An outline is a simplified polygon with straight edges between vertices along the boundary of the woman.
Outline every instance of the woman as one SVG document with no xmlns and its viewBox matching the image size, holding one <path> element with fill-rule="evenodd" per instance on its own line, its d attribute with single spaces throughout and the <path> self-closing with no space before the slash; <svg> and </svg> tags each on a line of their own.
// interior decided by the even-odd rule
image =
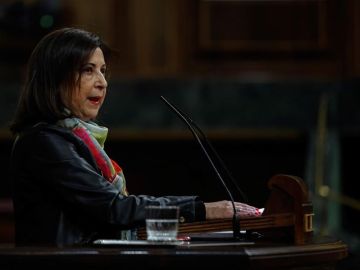
<svg viewBox="0 0 360 270">
<path fill-rule="evenodd" d="M 209 219 L 233 217 L 232 204 L 228 201 L 204 203 L 196 196 L 177 196 L 157 197 L 141 195 L 137 196 L 127 194 L 124 175 L 120 166 L 107 155 L 103 149 L 108 130 L 94 122 L 104 101 L 107 89 L 106 72 L 106 63 L 109 58 L 109 48 L 94 34 L 81 29 L 65 28 L 54 31 L 43 38 L 35 48 L 29 60 L 25 85 L 22 91 L 11 130 L 16 136 L 11 159 L 11 168 L 13 179 L 13 197 L 15 213 L 16 245 L 51 245 L 60 246 L 86 243 L 98 238 L 136 239 L 136 227 L 144 225 L 144 210 L 146 205 L 179 205 L 181 218 L 187 222 Z M 258 215 L 258 210 L 254 207 L 240 203 L 235 203 L 241 215 Z"/>
</svg>

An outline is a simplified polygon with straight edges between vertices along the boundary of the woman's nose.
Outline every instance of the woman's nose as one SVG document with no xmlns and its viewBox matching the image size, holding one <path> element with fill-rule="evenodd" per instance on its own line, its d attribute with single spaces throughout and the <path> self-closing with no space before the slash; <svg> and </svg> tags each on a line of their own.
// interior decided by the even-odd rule
<svg viewBox="0 0 360 270">
<path fill-rule="evenodd" d="M 98 72 L 96 82 L 96 86 L 102 88 L 106 88 L 108 84 L 107 85 L 107 81 L 104 74 L 100 72 Z"/>
</svg>

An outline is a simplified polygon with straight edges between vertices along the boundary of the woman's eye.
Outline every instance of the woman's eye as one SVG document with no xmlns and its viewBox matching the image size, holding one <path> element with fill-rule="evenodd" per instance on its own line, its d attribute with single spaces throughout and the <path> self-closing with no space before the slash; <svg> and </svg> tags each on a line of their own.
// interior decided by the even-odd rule
<svg viewBox="0 0 360 270">
<path fill-rule="evenodd" d="M 90 67 L 85 67 L 82 71 L 83 73 L 90 74 L 92 73 L 92 68 Z"/>
</svg>

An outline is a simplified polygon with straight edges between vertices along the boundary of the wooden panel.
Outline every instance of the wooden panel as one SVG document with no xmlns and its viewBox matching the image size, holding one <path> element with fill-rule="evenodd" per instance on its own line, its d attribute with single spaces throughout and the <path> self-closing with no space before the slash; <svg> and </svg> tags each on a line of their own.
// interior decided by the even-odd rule
<svg viewBox="0 0 360 270">
<path fill-rule="evenodd" d="M 345 29 L 346 37 L 346 42 L 347 46 L 346 51 L 346 58 L 347 68 L 346 73 L 347 77 L 360 77 L 360 1 L 356 0 L 346 0 L 347 6 L 347 15 L 346 13 L 347 23 L 348 27 Z"/>
<path fill-rule="evenodd" d="M 115 62 L 111 69 L 112 69 L 112 73 L 127 72 L 134 72 L 136 67 L 136 61 L 135 54 L 133 46 L 135 40 L 134 35 L 134 26 L 130 23 L 133 15 L 131 7 L 131 3 L 127 0 L 117 1 L 118 0 L 113 0 L 111 4 L 112 6 L 110 28 L 112 32 L 112 41 L 111 45 L 115 51 Z"/>
<path fill-rule="evenodd" d="M 69 26 L 80 26 L 98 33 L 117 51 L 118 55 L 111 67 L 113 78 L 125 76 L 138 77 L 178 76 L 189 75 L 232 75 L 248 77 L 253 74 L 266 76 L 279 75 L 275 78 L 303 77 L 304 75 L 314 78 L 339 78 L 360 76 L 360 16 L 359 1 L 355 0 L 169 0 L 106 0 L 102 2 L 95 2 L 90 5 L 84 0 L 75 1 L 64 0 L 56 6 L 54 27 Z M 4 13 L 1 19 L 3 23 L 0 36 L 1 60 L 6 61 L 7 66 L 0 66 L 5 78 L 17 80 L 25 62 L 35 43 L 44 32 L 24 31 L 11 31 L 8 25 L 16 26 L 6 7 L 6 3 L 14 2 L 8 0 L 1 4 Z M 23 7 L 30 14 L 30 5 L 27 0 Z M 20 15 L 16 23 L 26 20 L 26 16 L 21 20 Z"/>
<path fill-rule="evenodd" d="M 318 50 L 323 50 L 329 47 L 328 33 L 329 29 L 328 19 L 330 15 L 328 7 L 329 1 L 323 0 L 317 1 L 311 0 L 289 1 L 209 1 L 200 0 L 198 9 L 199 45 L 200 49 L 226 51 L 296 51 L 303 50 L 307 51 Z"/>
<path fill-rule="evenodd" d="M 13 207 L 11 199 L 9 198 L 4 199 L 0 198 L 0 245 L 6 244 L 10 244 L 14 243 L 15 237 L 14 219 L 13 214 Z"/>
<path fill-rule="evenodd" d="M 153 76 L 171 74 L 177 69 L 178 31 L 176 31 L 178 20 L 177 1 L 157 0 L 150 1 L 146 0 L 119 1 L 113 0 L 113 9 L 112 16 L 115 27 L 112 27 L 114 38 L 114 47 L 119 53 L 119 57 L 115 66 L 118 70 L 117 75 L 123 75 L 127 72 L 129 75 L 146 76 Z"/>
<path fill-rule="evenodd" d="M 347 2 L 336 0 L 232 0 L 201 0 L 193 1 L 186 1 L 187 16 L 181 23 L 183 28 L 182 35 L 184 53 L 183 68 L 187 74 L 215 75 L 220 76 L 234 76 L 251 80 L 266 79 L 299 78 L 309 78 L 334 79 L 343 77 L 345 72 L 345 53 L 347 41 L 345 33 L 348 25 L 346 19 Z"/>
</svg>

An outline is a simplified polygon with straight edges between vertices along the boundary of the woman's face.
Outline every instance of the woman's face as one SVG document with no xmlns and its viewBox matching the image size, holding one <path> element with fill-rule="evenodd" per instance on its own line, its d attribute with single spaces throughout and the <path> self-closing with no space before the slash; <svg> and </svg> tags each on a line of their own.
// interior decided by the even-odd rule
<svg viewBox="0 0 360 270">
<path fill-rule="evenodd" d="M 90 57 L 87 63 L 82 66 L 78 75 L 79 82 L 79 88 L 72 92 L 71 98 L 70 102 L 65 102 L 65 104 L 70 111 L 77 117 L 85 121 L 95 119 L 98 114 L 99 110 L 103 103 L 105 98 L 107 86 L 107 82 L 105 78 L 106 66 L 103 53 L 101 49 L 97 48 Z"/>
</svg>

